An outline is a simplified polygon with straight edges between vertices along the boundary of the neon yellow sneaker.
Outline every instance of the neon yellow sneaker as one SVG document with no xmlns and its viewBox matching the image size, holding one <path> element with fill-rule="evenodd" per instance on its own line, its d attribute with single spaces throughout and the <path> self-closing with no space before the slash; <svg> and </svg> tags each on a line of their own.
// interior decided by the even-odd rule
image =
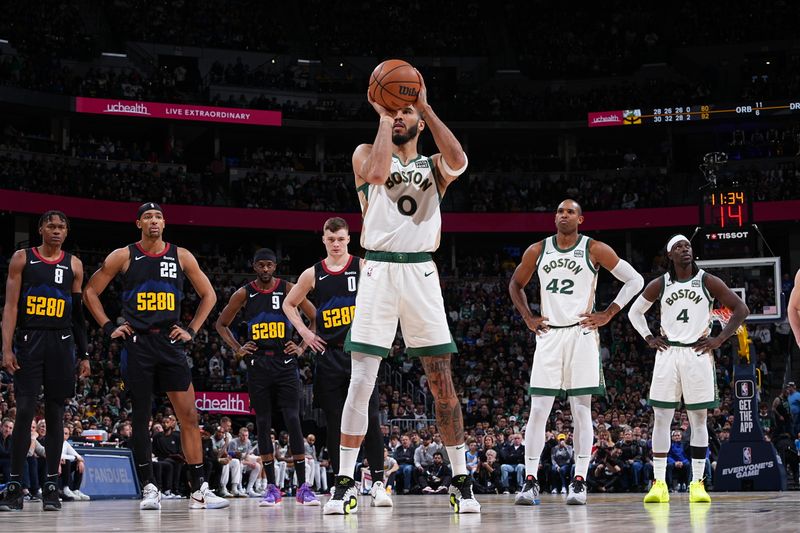
<svg viewBox="0 0 800 533">
<path fill-rule="evenodd" d="M 669 492 L 668 487 L 665 481 L 655 480 L 649 492 L 644 496 L 644 503 L 669 503 Z"/>
<path fill-rule="evenodd" d="M 703 479 L 690 482 L 689 492 L 690 496 L 689 499 L 690 503 L 699 503 L 701 502 L 710 503 L 711 499 L 704 487 Z"/>
</svg>

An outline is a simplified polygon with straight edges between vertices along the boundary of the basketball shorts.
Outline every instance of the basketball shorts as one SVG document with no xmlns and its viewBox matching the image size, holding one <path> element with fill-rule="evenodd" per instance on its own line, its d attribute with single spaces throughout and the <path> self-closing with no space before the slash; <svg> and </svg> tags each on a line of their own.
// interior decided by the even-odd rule
<svg viewBox="0 0 800 533">
<path fill-rule="evenodd" d="M 15 339 L 14 348 L 19 368 L 13 377 L 16 396 L 40 396 L 43 386 L 45 397 L 55 399 L 72 398 L 75 394 L 76 359 L 74 337 L 70 328 L 62 330 L 18 330 Z"/>
<path fill-rule="evenodd" d="M 448 326 L 437 268 L 434 262 L 405 263 L 367 260 L 362 268 L 356 300 L 356 310 L 344 349 L 349 352 L 356 352 L 386 358 L 391 350 L 399 321 L 408 356 L 432 356 L 456 353 L 457 349 Z"/>
<path fill-rule="evenodd" d="M 300 397 L 301 393 L 299 372 L 296 356 L 280 353 L 272 355 L 257 352 L 249 356 L 247 378 L 251 407 L 261 413 L 270 414 L 273 406 L 280 408 L 299 408 Z"/>
<path fill-rule="evenodd" d="M 164 392 L 187 391 L 192 382 L 191 371 L 187 363 L 183 340 L 174 341 L 168 337 L 169 330 L 165 328 L 159 333 L 142 333 L 138 332 L 124 340 L 124 348 L 121 354 L 121 372 L 127 390 L 141 389 L 146 390 L 151 387 L 153 392 L 159 393 Z"/>
<path fill-rule="evenodd" d="M 653 407 L 672 408 L 677 408 L 680 404 L 682 396 L 686 408 L 690 410 L 713 408 L 719 406 L 719 398 L 716 383 L 715 367 L 712 355 L 708 353 L 698 354 L 693 348 L 680 346 L 671 346 L 663 351 L 657 352 L 648 401 Z"/>
<path fill-rule="evenodd" d="M 605 385 L 599 353 L 599 333 L 595 330 L 585 329 L 578 325 L 560 328 L 552 328 L 537 337 L 530 380 L 529 393 L 533 395 L 552 396 L 605 394 Z"/>
</svg>

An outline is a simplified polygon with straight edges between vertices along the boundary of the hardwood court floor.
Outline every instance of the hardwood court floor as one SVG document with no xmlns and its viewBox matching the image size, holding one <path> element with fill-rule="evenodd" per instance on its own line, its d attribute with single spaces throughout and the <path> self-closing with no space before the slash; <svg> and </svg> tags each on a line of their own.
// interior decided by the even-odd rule
<svg viewBox="0 0 800 533">
<path fill-rule="evenodd" d="M 187 500 L 163 500 L 161 511 L 139 511 L 137 500 L 100 501 L 64 503 L 60 513 L 43 513 L 39 502 L 28 504 L 22 512 L 0 514 L 0 526 L 3 531 L 49 533 L 72 532 L 193 532 L 338 532 L 365 531 L 382 533 L 399 532 L 441 533 L 445 531 L 488 532 L 558 531 L 568 533 L 637 531 L 710 533 L 783 532 L 800 532 L 800 492 L 712 493 L 713 503 L 689 505 L 687 494 L 673 494 L 670 504 L 644 505 L 639 494 L 590 494 L 588 506 L 565 506 L 562 496 L 543 495 L 541 505 L 536 507 L 513 506 L 513 495 L 480 496 L 484 512 L 474 515 L 452 515 L 445 495 L 394 496 L 395 508 L 371 508 L 367 497 L 361 497 L 358 514 L 349 516 L 323 516 L 320 507 L 301 507 L 287 497 L 280 508 L 259 508 L 255 499 L 233 499 L 229 509 L 189 511 Z"/>
</svg>

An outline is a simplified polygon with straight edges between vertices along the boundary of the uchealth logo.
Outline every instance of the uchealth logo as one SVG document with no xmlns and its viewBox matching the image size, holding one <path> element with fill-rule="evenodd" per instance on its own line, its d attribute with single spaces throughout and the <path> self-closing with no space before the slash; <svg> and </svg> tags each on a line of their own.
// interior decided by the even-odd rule
<svg viewBox="0 0 800 533">
<path fill-rule="evenodd" d="M 754 388 L 752 380 L 741 380 L 736 382 L 736 397 L 742 399 L 748 399 L 753 397 Z"/>
<path fill-rule="evenodd" d="M 104 113 L 119 113 L 143 115 L 151 115 L 146 105 L 140 102 L 134 103 L 133 104 L 129 103 L 127 104 L 120 101 L 113 104 L 107 104 L 104 110 Z"/>
<path fill-rule="evenodd" d="M 212 413 L 249 415 L 255 413 L 250 407 L 249 395 L 247 393 L 231 392 L 205 392 L 195 391 L 195 405 L 198 410 L 204 411 Z"/>
<path fill-rule="evenodd" d="M 751 447 L 744 447 L 743 450 L 743 464 L 746 465 L 750 465 L 752 462 L 752 451 Z"/>
<path fill-rule="evenodd" d="M 623 111 L 616 111 L 589 112 L 588 116 L 588 127 L 600 127 L 619 126 L 623 125 Z"/>
</svg>

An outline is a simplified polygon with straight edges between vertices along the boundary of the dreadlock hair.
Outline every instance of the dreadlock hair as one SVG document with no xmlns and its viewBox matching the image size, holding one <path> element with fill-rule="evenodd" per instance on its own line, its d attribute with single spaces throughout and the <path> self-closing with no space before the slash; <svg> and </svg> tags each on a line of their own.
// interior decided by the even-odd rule
<svg viewBox="0 0 800 533">
<path fill-rule="evenodd" d="M 677 279 L 677 275 L 675 269 L 674 262 L 669 258 L 669 251 L 666 256 L 666 269 L 668 273 L 670 281 L 675 282 Z M 699 267 L 693 259 L 692 262 L 692 276 L 696 275 L 699 271 Z"/>
<path fill-rule="evenodd" d="M 66 225 L 68 230 L 70 226 L 68 217 L 61 211 L 57 210 L 49 210 L 42 214 L 39 220 L 38 227 L 40 228 L 49 222 L 52 218 L 57 217 L 61 219 Z"/>
</svg>

